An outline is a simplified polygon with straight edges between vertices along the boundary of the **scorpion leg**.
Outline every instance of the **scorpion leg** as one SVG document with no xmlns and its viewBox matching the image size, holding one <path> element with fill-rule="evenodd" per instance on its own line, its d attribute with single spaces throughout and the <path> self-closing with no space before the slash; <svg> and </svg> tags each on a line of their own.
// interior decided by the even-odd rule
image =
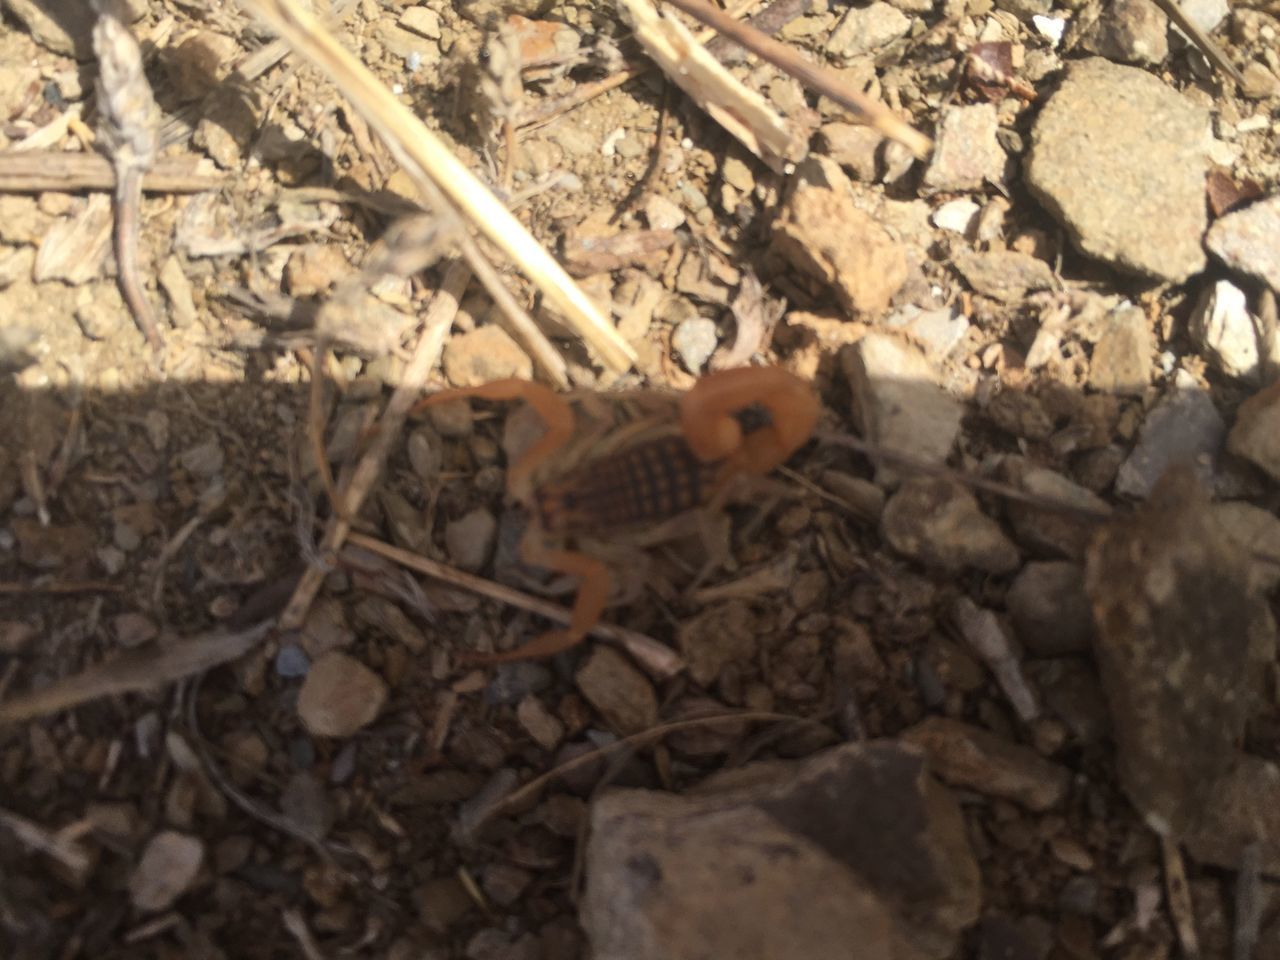
<svg viewBox="0 0 1280 960">
<path fill-rule="evenodd" d="M 576 425 L 572 408 L 566 400 L 549 388 L 540 384 L 515 378 L 508 378 L 477 386 L 444 390 L 423 399 L 415 405 L 412 412 L 418 412 L 429 407 L 470 397 L 496 401 L 523 400 L 535 410 L 546 424 L 546 432 L 517 460 L 508 467 L 508 489 L 514 489 L 527 482 L 532 471 L 563 447 L 572 437 Z"/>
<path fill-rule="evenodd" d="M 611 578 L 607 566 L 596 558 L 574 551 L 552 549 L 543 544 L 535 535 L 522 542 L 522 554 L 527 562 L 579 577 L 581 581 L 568 628 L 548 631 L 512 651 L 490 655 L 472 654 L 463 657 L 467 662 L 485 664 L 550 657 L 580 643 L 601 618 L 610 588 Z"/>
<path fill-rule="evenodd" d="M 687 441 L 696 456 L 706 462 L 724 460 L 732 471 L 754 474 L 766 473 L 782 463 L 810 438 L 820 413 L 820 405 L 811 385 L 779 367 L 734 368 L 711 374 L 701 379 L 680 400 L 680 422 Z M 735 415 L 754 405 L 762 406 L 769 416 L 768 423 L 746 434 Z"/>
</svg>

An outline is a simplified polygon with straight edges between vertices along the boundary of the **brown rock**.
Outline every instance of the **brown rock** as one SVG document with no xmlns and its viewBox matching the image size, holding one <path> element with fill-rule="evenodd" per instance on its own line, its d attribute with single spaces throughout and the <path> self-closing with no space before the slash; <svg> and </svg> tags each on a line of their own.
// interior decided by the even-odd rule
<svg viewBox="0 0 1280 960">
<path fill-rule="evenodd" d="M 756 653 L 755 619 L 749 606 L 741 601 L 734 601 L 707 609 L 681 626 L 678 635 L 678 643 L 687 663 L 690 676 L 700 685 L 705 687 L 714 682 L 724 667 L 734 661 L 751 659 Z"/>
<path fill-rule="evenodd" d="M 1139 307 L 1118 310 L 1111 318 L 1094 348 L 1089 368 L 1089 385 L 1097 391 L 1127 395 L 1142 395 L 1149 382 L 1155 345 L 1155 341 L 1145 315 Z"/>
<path fill-rule="evenodd" d="M 650 681 L 621 654 L 609 647 L 598 644 L 592 651 L 587 661 L 577 670 L 575 682 L 585 698 L 593 705 L 611 727 L 625 735 L 651 728 L 657 722 L 658 706 L 656 695 Z"/>
<path fill-rule="evenodd" d="M 840 747 L 785 769 L 784 777 L 738 778 L 749 785 L 690 799 L 642 791 L 611 792 L 595 803 L 587 859 L 588 888 L 582 919 L 596 956 L 643 960 L 678 957 L 732 957 L 736 960 L 792 960 L 849 956 L 854 943 L 858 958 L 917 960 L 949 956 L 959 932 L 977 919 L 980 902 L 979 874 L 955 799 L 927 774 L 918 751 L 881 741 Z"/>
<path fill-rule="evenodd" d="M 955 256 L 954 261 L 957 269 L 976 292 L 1006 302 L 1021 300 L 1030 292 L 1053 288 L 1055 280 L 1052 270 L 1046 262 L 1028 254 L 1011 251 L 995 251 L 981 252 L 963 251 Z"/>
<path fill-rule="evenodd" d="M 954 572 L 970 567 L 994 574 L 1008 573 L 1019 565 L 1018 550 L 1003 533 L 997 523 L 983 514 L 975 497 L 961 485 L 947 478 L 918 477 L 906 481 L 887 502 L 881 518 L 881 533 L 894 550 L 927 566 Z"/>
<path fill-rule="evenodd" d="M 79 524 L 43 526 L 38 520 L 31 518 L 18 518 L 12 521 L 11 528 L 18 545 L 18 556 L 23 563 L 41 570 L 58 569 L 86 559 L 93 549 L 96 537 L 89 527 Z"/>
<path fill-rule="evenodd" d="M 985 794 L 1015 801 L 1032 810 L 1043 811 L 1057 807 L 1066 797 L 1070 782 L 1070 771 L 1043 758 L 1032 749 L 1006 740 L 987 730 L 943 717 L 931 717 L 902 733 L 904 741 L 920 746 L 929 757 L 931 769 L 945 782 Z"/>
<path fill-rule="evenodd" d="M 299 693 L 297 708 L 300 719 L 309 732 L 316 736 L 339 737 L 351 736 L 376 718 L 386 700 L 387 688 L 382 679 L 357 660 L 337 651 L 332 651 L 319 658 L 310 669 Z"/>
<path fill-rule="evenodd" d="M 1188 850 L 1195 859 L 1234 870 L 1239 870 L 1246 850 L 1252 844 L 1259 844 L 1263 871 L 1273 876 L 1280 871 L 1280 804 L 1273 802 L 1280 788 L 1280 766 L 1258 757 L 1240 754 L 1231 770 L 1213 783 L 1199 821 L 1185 839 Z"/>
<path fill-rule="evenodd" d="M 1011 584 L 1006 600 L 1012 622 L 1020 642 L 1031 655 L 1048 657 L 1087 652 L 1090 648 L 1094 631 L 1091 608 L 1084 587 L 1084 572 L 1079 564 L 1065 561 L 1028 563 Z"/>
<path fill-rule="evenodd" d="M 815 157 L 801 164 L 794 177 L 795 185 L 774 227 L 773 248 L 796 268 L 833 287 L 839 302 L 852 318 L 874 319 L 883 313 L 908 276 L 904 248 L 877 222 L 853 203 L 850 183 L 837 164 L 829 158 Z"/>
<path fill-rule="evenodd" d="M 1040 554 L 1060 558 L 1081 559 L 1098 523 L 1098 517 L 1107 515 L 1110 511 L 1108 504 L 1099 497 L 1053 470 L 1031 466 L 1029 462 L 1018 458 L 1011 458 L 1002 465 L 1002 476 L 1033 496 L 1054 504 L 1061 504 L 1062 508 L 1041 507 L 1033 503 L 1010 501 L 1005 509 L 1017 541 L 1027 548 Z"/>
<path fill-rule="evenodd" d="M 1236 421 L 1228 437 L 1227 446 L 1230 452 L 1251 461 L 1274 479 L 1280 480 L 1280 381 L 1252 395 L 1239 409 Z"/>
<path fill-rule="evenodd" d="M 513 377 L 530 380 L 532 373 L 532 361 L 501 328 L 489 325 L 480 327 L 467 333 L 453 336 L 445 346 L 443 354 L 443 366 L 446 377 L 452 386 L 463 387 L 476 386 L 500 379 Z"/>
<path fill-rule="evenodd" d="M 1113 520 L 1101 531 L 1089 551 L 1085 579 L 1099 631 L 1094 648 L 1113 719 L 1121 784 L 1150 826 L 1163 835 L 1181 839 L 1195 828 L 1209 803 L 1214 784 L 1238 763 L 1238 749 L 1248 720 L 1263 701 L 1263 678 L 1275 658 L 1276 628 L 1265 599 L 1250 581 L 1247 561 L 1217 523 L 1209 501 L 1190 470 L 1183 468 L 1166 474 L 1144 509 L 1128 518 Z"/>
</svg>

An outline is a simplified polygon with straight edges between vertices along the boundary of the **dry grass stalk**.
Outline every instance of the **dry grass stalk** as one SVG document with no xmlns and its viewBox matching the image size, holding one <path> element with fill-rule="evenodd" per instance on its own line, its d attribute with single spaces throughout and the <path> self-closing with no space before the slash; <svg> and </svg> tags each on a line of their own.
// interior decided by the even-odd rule
<svg viewBox="0 0 1280 960">
<path fill-rule="evenodd" d="M 563 624 L 570 623 L 571 611 L 564 607 L 446 565 L 364 535 L 352 533 L 347 540 L 352 546 L 364 549 L 425 575 Z M 605 623 L 599 623 L 589 632 L 593 636 L 619 644 L 654 676 L 664 679 L 677 675 L 685 666 L 683 660 L 668 647 L 643 634 Z M 358 554 L 350 558 L 355 565 L 359 565 Z"/>
<path fill-rule="evenodd" d="M 1233 80 L 1243 90 L 1248 86 L 1243 75 L 1228 58 L 1225 53 L 1183 10 L 1176 0 L 1156 0 L 1157 4 L 1175 24 L 1192 42 L 1214 66 Z"/>
<path fill-rule="evenodd" d="M 573 757 L 529 781 L 480 812 L 470 826 L 473 833 L 486 823 L 508 810 L 517 809 L 527 803 L 551 782 L 574 770 L 622 751 L 630 751 L 651 743 L 656 743 L 673 734 L 719 724 L 777 723 L 789 726 L 793 725 L 824 726 L 817 720 L 772 712 L 747 710 L 733 713 L 710 714 L 668 722 L 622 738 L 604 746 Z"/>
<path fill-rule="evenodd" d="M 0 153 L 0 193 L 37 193 L 46 191 L 73 192 L 84 190 L 104 191 L 115 189 L 116 178 L 110 161 L 96 153 L 69 153 L 57 151 L 21 152 Z M 193 156 L 160 159 L 150 170 L 144 173 L 141 185 L 144 192 L 167 193 L 193 193 L 218 190 L 226 184 L 227 178 L 217 172 L 208 160 Z"/>
<path fill-rule="evenodd" d="M 366 67 L 325 30 L 319 21 L 294 0 L 244 0 L 244 6 L 271 26 L 300 54 L 325 74 L 352 103 L 408 173 L 428 178 L 438 190 L 526 273 L 568 325 L 592 349 L 607 368 L 619 372 L 628 369 L 636 357 L 633 350 L 553 258 L 486 187 Z"/>
<path fill-rule="evenodd" d="M 831 71 L 802 57 L 789 47 L 758 30 L 736 20 L 732 16 L 702 0 L 667 0 L 674 6 L 704 23 L 796 78 L 806 85 L 858 114 L 871 126 L 885 136 L 901 143 L 920 159 L 926 157 L 932 149 L 932 141 L 899 118 L 883 105 L 852 89 Z M 628 7 L 648 5 L 648 0 L 622 0 Z"/>
<path fill-rule="evenodd" d="M 54 833 L 20 815 L 0 808 L 0 827 L 8 830 L 24 847 L 45 854 L 59 863 L 67 872 L 70 878 L 80 883 L 87 877 L 93 862 L 87 850 L 65 831 Z"/>
<path fill-rule="evenodd" d="M 238 632 L 215 631 L 180 641 L 159 649 L 146 648 L 128 652 L 47 687 L 9 699 L 0 705 L 0 726 L 20 722 L 66 709 L 103 697 L 158 688 L 166 684 L 198 674 L 219 665 L 237 659 L 258 644 L 271 628 L 271 622 L 264 622 Z"/>
<path fill-rule="evenodd" d="M 743 87 L 696 39 L 684 25 L 673 17 L 660 15 L 648 0 L 620 0 L 620 5 L 643 48 L 666 75 L 693 99 L 695 103 L 756 156 L 777 172 L 783 172 L 806 155 L 810 131 L 797 122 L 784 118 L 760 95 Z"/>
<path fill-rule="evenodd" d="M 319 547 L 321 557 L 333 557 L 346 541 L 351 529 L 349 518 L 357 516 L 364 501 L 376 482 L 391 446 L 397 440 L 410 407 L 417 401 L 429 374 L 439 358 L 445 336 L 451 325 L 471 275 L 465 264 L 456 263 L 448 269 L 428 309 L 425 325 L 400 383 L 391 396 L 368 445 L 340 492 Z M 280 618 L 282 629 L 294 629 L 301 625 L 327 573 L 326 564 L 316 563 L 307 567 Z"/>
</svg>

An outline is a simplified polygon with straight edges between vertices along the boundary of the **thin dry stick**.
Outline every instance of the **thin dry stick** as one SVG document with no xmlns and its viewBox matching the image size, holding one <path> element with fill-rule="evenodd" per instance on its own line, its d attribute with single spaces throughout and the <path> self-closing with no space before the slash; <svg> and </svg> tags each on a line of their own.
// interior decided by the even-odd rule
<svg viewBox="0 0 1280 960">
<path fill-rule="evenodd" d="M 884 135 L 903 144 L 917 157 L 925 158 L 932 149 L 932 141 L 899 118 L 883 105 L 851 88 L 833 72 L 802 57 L 789 47 L 749 25 L 740 22 L 702 0 L 666 0 L 672 5 L 731 39 L 799 80 L 816 91 L 864 117 L 869 125 Z"/>
<path fill-rule="evenodd" d="M 1243 89 L 1248 85 L 1243 76 L 1218 45 L 1199 28 L 1186 14 L 1175 0 L 1156 0 L 1158 5 L 1214 66 L 1226 74 Z"/>
<path fill-rule="evenodd" d="M 569 624 L 572 614 L 568 608 L 460 570 L 362 534 L 352 532 L 347 539 L 350 544 L 391 560 L 417 572 L 563 624 Z M 589 631 L 593 636 L 619 644 L 652 673 L 662 679 L 673 677 L 685 668 L 682 659 L 669 648 L 646 635 L 606 623 L 599 623 Z M 342 558 L 359 567 L 359 557 L 353 555 Z"/>
<path fill-rule="evenodd" d="M 505 810 L 523 805 L 553 780 L 585 765 L 595 762 L 620 750 L 630 749 L 663 739 L 672 734 L 719 723 L 740 723 L 767 722 L 822 726 L 817 720 L 764 711 L 744 711 L 738 713 L 716 714 L 668 722 L 622 738 L 590 752 L 576 756 L 528 782 L 491 806 L 476 818 L 473 829 L 478 828 Z"/>
<path fill-rule="evenodd" d="M 21 582 L 0 581 L 0 595 L 57 594 L 69 594 L 89 592 L 121 592 L 124 586 L 104 581 L 85 580 L 81 581 L 72 581 L 58 581 L 25 583 Z"/>
<path fill-rule="evenodd" d="M 69 153 L 57 151 L 41 151 L 33 153 L 0 153 L 0 193 L 76 192 L 82 190 L 107 191 L 115 189 L 116 177 L 111 163 L 107 158 L 95 153 Z M 143 173 L 141 187 L 144 192 L 185 194 L 218 190 L 228 182 L 225 177 L 208 168 L 207 163 L 197 156 L 159 159 L 153 168 Z"/>
<path fill-rule="evenodd" d="M 1199 942 L 1191 896 L 1184 860 L 1178 843 L 1169 837 L 1161 836 L 1160 841 L 1163 861 L 1167 902 L 1177 936 L 1184 955 L 1191 958 L 1200 956 Z"/>
<path fill-rule="evenodd" d="M 376 482 L 391 445 L 395 440 L 411 406 L 415 403 L 430 372 L 439 358 L 444 338 L 455 315 L 462 295 L 470 279 L 470 272 L 465 265 L 454 264 L 446 274 L 428 310 L 426 324 L 400 383 L 389 400 L 371 440 L 342 490 L 341 502 L 333 505 L 335 515 L 329 519 L 320 547 L 321 557 L 332 557 L 341 547 L 352 529 L 348 518 L 357 516 L 366 497 Z M 306 569 L 280 618 L 282 629 L 294 629 L 301 625 L 327 573 L 325 564 L 311 564 Z"/>
<path fill-rule="evenodd" d="M 0 704 L 0 725 L 19 722 L 73 707 L 93 699 L 156 688 L 238 658 L 258 644 L 271 628 L 271 622 L 265 622 L 241 631 L 216 631 L 196 636 L 159 649 L 147 648 L 132 650 L 44 688 L 11 698 Z"/>
<path fill-rule="evenodd" d="M 0 827 L 5 828 L 27 848 L 43 853 L 60 862 L 73 877 L 84 878 L 93 864 L 88 851 L 72 838 L 48 830 L 33 821 L 5 809 L 0 809 Z"/>
<path fill-rule="evenodd" d="M 110 0 L 101 0 L 98 19 L 93 30 L 93 43 L 99 66 L 97 96 L 105 139 L 111 147 L 116 179 L 115 206 L 115 250 L 120 291 L 138 326 L 154 350 L 163 346 L 154 314 L 144 292 L 137 262 L 140 211 L 143 174 L 153 165 L 158 148 L 158 111 L 143 69 L 141 52 L 128 27 L 106 8 Z"/>
<path fill-rule="evenodd" d="M 323 28 L 319 21 L 295 0 L 244 0 L 244 5 L 274 28 L 293 48 L 323 72 L 356 107 L 405 169 L 425 176 L 500 249 L 523 269 L 567 323 L 596 353 L 604 365 L 613 371 L 626 371 L 635 360 L 635 352 L 555 260 L 485 186 L 368 69 Z"/>
<path fill-rule="evenodd" d="M 578 84 L 571 93 L 550 99 L 521 111 L 519 136 L 523 137 L 545 126 L 574 109 L 651 71 L 656 66 L 652 63 L 632 64 L 625 69 L 597 81 Z M 730 11 L 730 16 L 739 17 L 758 4 L 757 0 L 748 0 Z M 714 30 L 704 29 L 696 38 L 703 44 L 717 36 Z"/>
</svg>

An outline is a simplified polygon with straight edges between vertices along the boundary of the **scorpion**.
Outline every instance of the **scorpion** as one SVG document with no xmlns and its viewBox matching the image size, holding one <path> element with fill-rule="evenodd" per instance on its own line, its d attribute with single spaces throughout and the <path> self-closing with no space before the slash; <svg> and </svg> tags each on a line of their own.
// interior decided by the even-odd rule
<svg viewBox="0 0 1280 960">
<path fill-rule="evenodd" d="M 541 436 L 507 465 L 507 497 L 528 510 L 531 519 L 518 549 L 524 562 L 579 579 L 568 627 L 550 630 L 510 652 L 466 655 L 470 663 L 491 663 L 548 657 L 579 644 L 603 616 L 613 580 L 608 566 L 602 559 L 571 547 L 581 539 L 664 523 L 698 510 L 721 507 L 733 484 L 743 477 L 761 477 L 782 464 L 811 437 L 821 412 L 813 386 L 779 367 L 744 367 L 710 373 L 677 399 L 675 418 L 659 416 L 631 425 L 577 465 L 567 469 L 555 462 L 577 432 L 577 420 L 570 400 L 541 384 L 515 378 L 440 391 L 419 401 L 414 411 L 461 400 L 524 401 L 546 425 Z"/>
</svg>

